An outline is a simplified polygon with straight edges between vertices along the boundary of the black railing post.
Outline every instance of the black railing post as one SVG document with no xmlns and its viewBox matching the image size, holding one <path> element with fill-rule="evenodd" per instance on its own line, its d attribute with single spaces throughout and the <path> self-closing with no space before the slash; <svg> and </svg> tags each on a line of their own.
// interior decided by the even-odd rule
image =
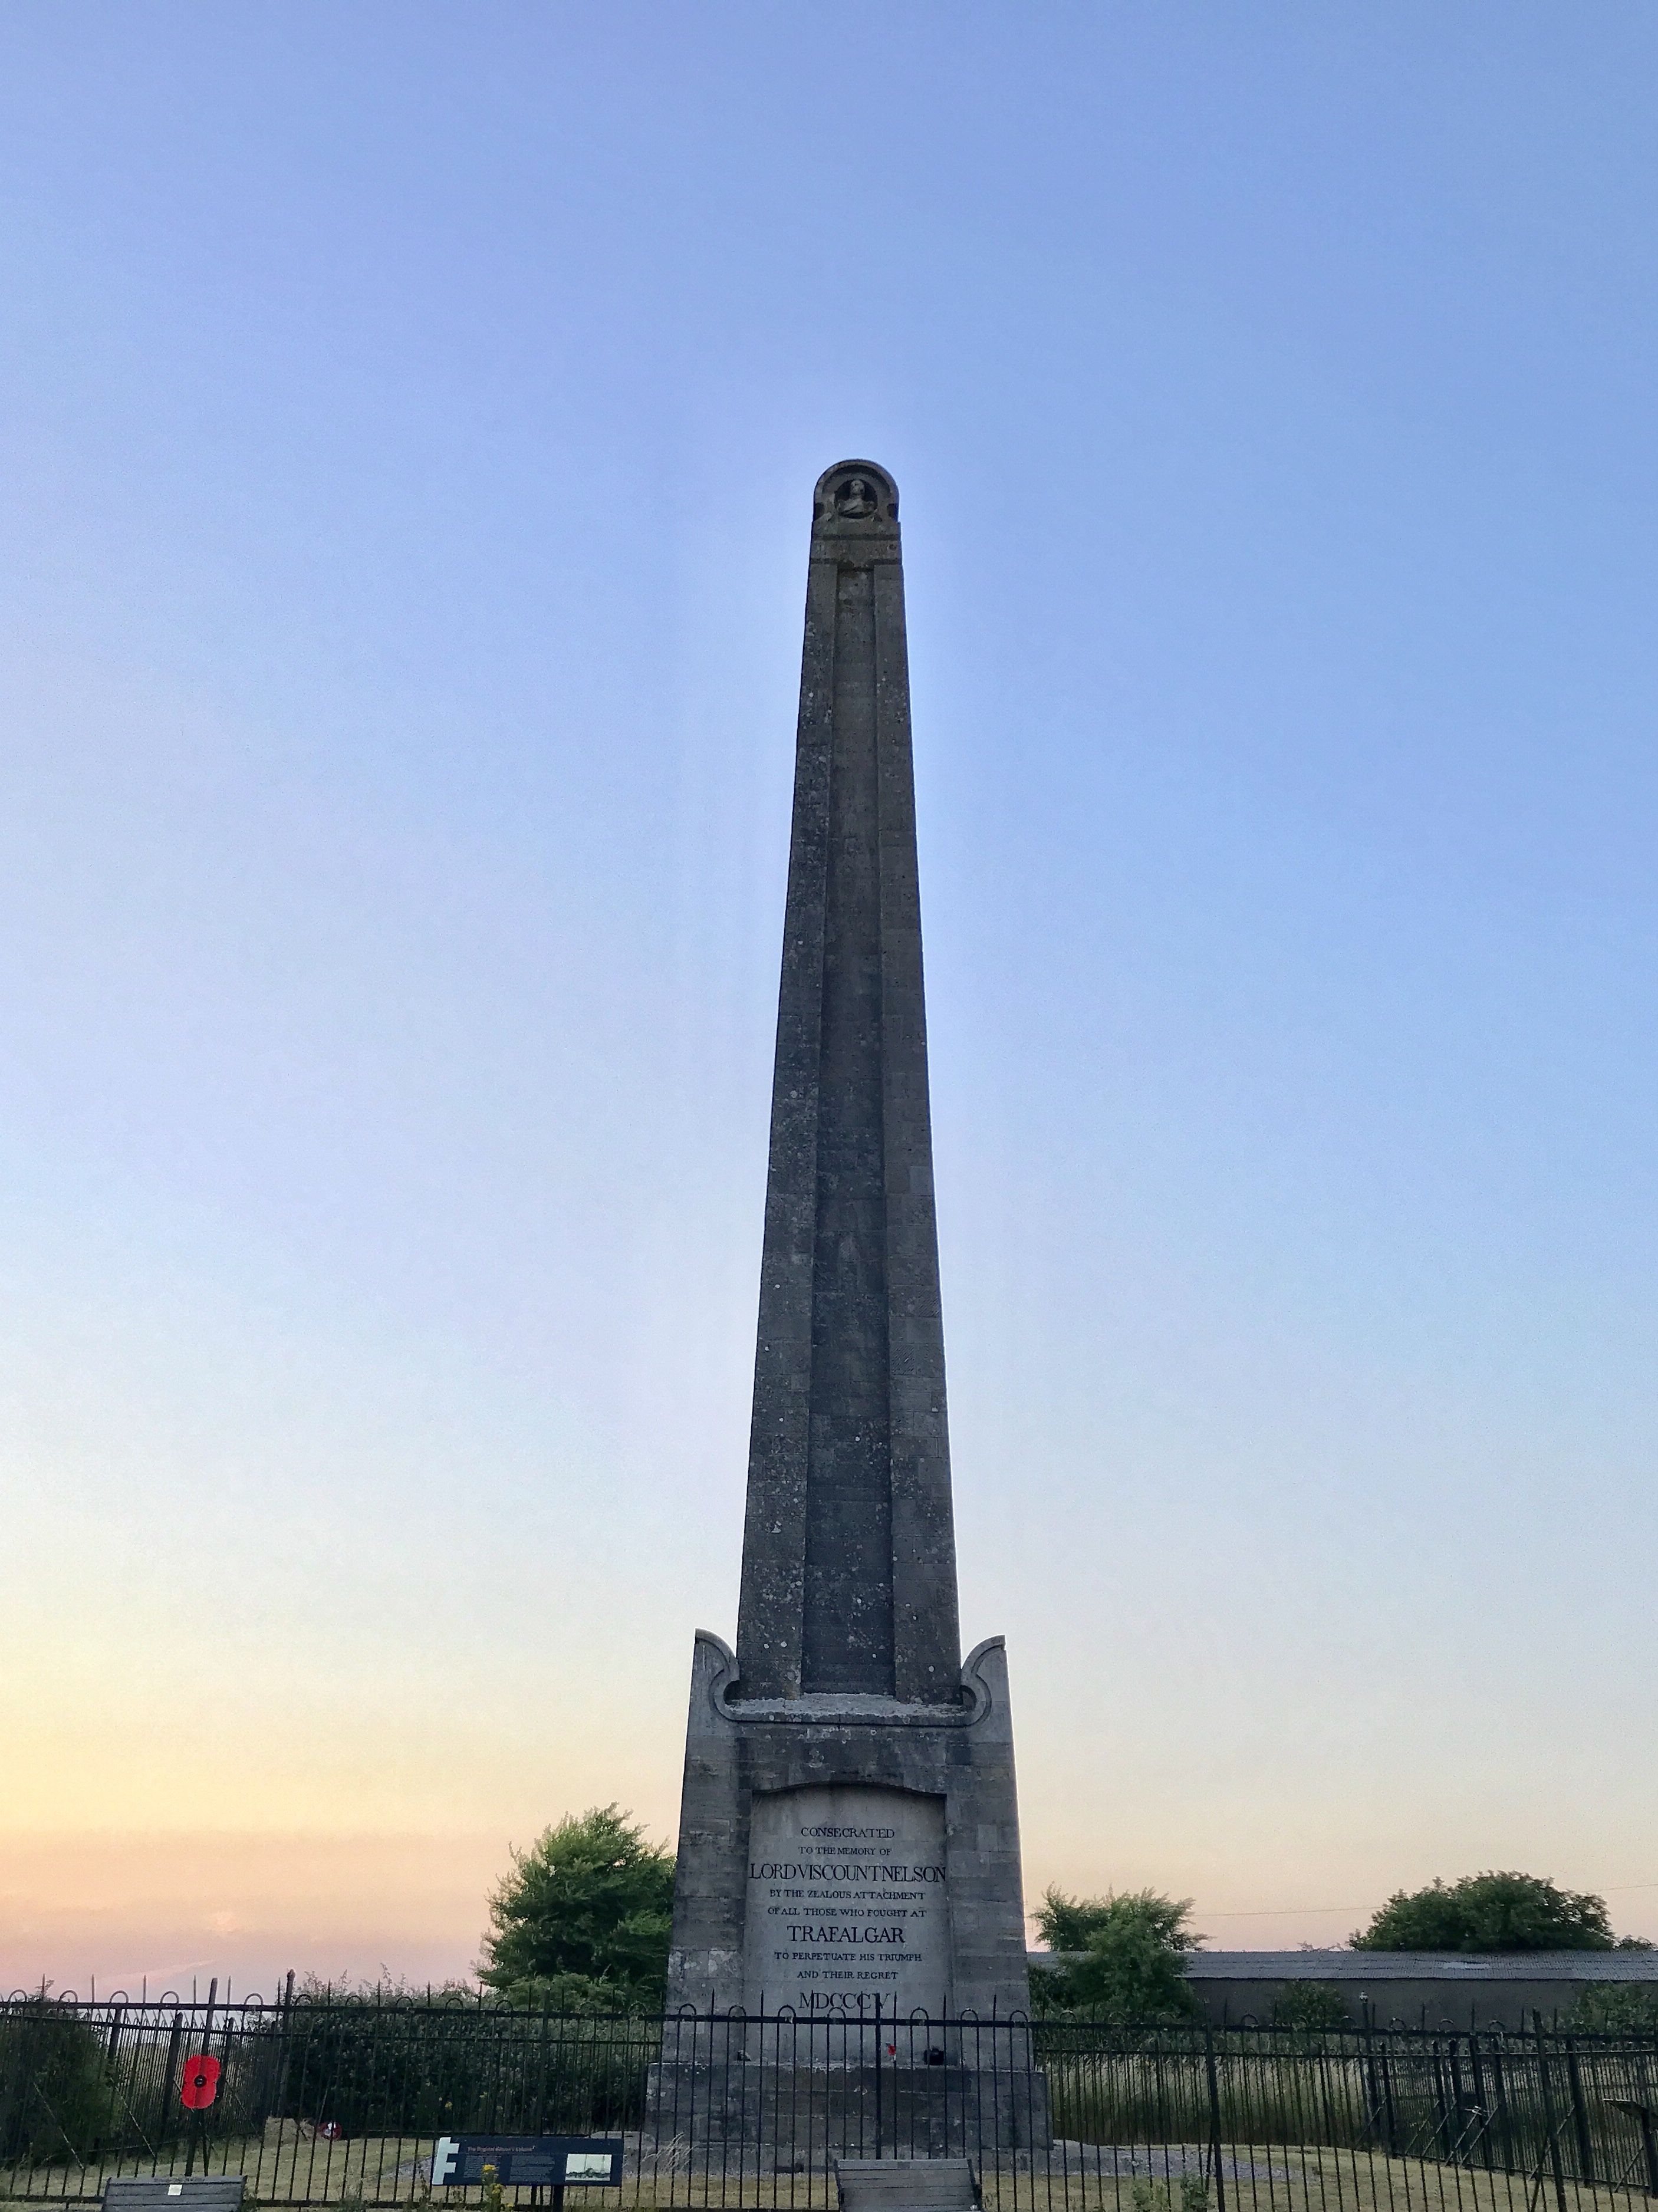
<svg viewBox="0 0 1658 2212">
<path fill-rule="evenodd" d="M 1592 2187 L 1595 2180 L 1593 2146 L 1586 2104 L 1583 2094 L 1577 2051 L 1573 2038 L 1564 2039 L 1568 2078 L 1578 2157 L 1579 2179 Z"/>
<path fill-rule="evenodd" d="M 1654 2118 L 1651 2107 L 1643 2103 L 1639 2107 L 1637 2115 L 1647 2170 L 1647 2192 L 1652 2198 L 1658 2198 L 1658 2134 L 1655 2134 Z"/>
<path fill-rule="evenodd" d="M 1546 2037 L 1540 2009 L 1533 2012 L 1538 2056 L 1540 2083 L 1547 2138 L 1547 2145 L 1558 2212 L 1568 2212 L 1564 2174 L 1546 2043 Z"/>
<path fill-rule="evenodd" d="M 1382 2138 L 1381 2100 L 1374 2049 L 1370 2006 L 1366 2002 L 1361 2006 L 1361 2038 L 1364 2069 L 1367 2106 L 1367 2132 L 1372 2143 Z"/>
<path fill-rule="evenodd" d="M 1503 2171 L 1512 2173 L 1515 2170 L 1515 2128 L 1509 2095 L 1509 2087 L 1504 2063 L 1505 2052 L 1502 2042 L 1493 2038 L 1490 2056 L 1494 2092 L 1496 2123 L 1501 2132 L 1501 2154 Z"/>
<path fill-rule="evenodd" d="M 883 2081 L 881 2011 L 882 2000 L 878 1993 L 875 1998 L 875 2158 L 882 2158 L 883 2120 Z"/>
<path fill-rule="evenodd" d="M 156 2133 L 157 2147 L 164 2146 L 170 2139 L 173 2099 L 176 2081 L 183 2028 L 183 2015 L 181 2010 L 174 2012 L 165 2063 Z"/>
<path fill-rule="evenodd" d="M 1428 2057 L 1431 2072 L 1435 2129 L 1433 2139 L 1436 2155 L 1442 2160 L 1453 2160 L 1455 2154 L 1455 2136 L 1450 2116 L 1452 2107 L 1448 2087 L 1444 2053 L 1436 2032 L 1428 2045 Z"/>
<path fill-rule="evenodd" d="M 1385 2119 L 1384 2146 L 1389 2157 L 1399 2154 L 1399 2118 L 1394 2087 L 1392 2050 L 1384 2050 L 1380 2060 Z"/>
<path fill-rule="evenodd" d="M 291 2054 L 292 2021 L 295 1972 L 291 1967 L 287 1972 L 278 2014 L 272 2105 L 278 2123 L 275 2171 L 280 2172 L 282 2123 L 286 2116 Z"/>
<path fill-rule="evenodd" d="M 1224 2181 L 1222 2168 L 1222 2127 L 1218 2073 L 1212 2024 L 1206 2019 L 1204 2033 L 1210 2119 L 1212 2174 L 1216 2195 L 1216 2212 L 1225 2212 Z"/>
<path fill-rule="evenodd" d="M 1466 2154 L 1467 2122 L 1467 2096 L 1458 2056 L 1458 2037 L 1454 2031 L 1447 2038 L 1446 2058 L 1450 2085 L 1449 2111 L 1455 2115 L 1454 2127 L 1448 2125 L 1447 2155 L 1454 2163 L 1470 2163 Z"/>
<path fill-rule="evenodd" d="M 222 2146 L 229 2131 L 226 2125 L 229 2097 L 232 2093 L 232 2049 L 234 2027 L 229 1996 L 230 1983 L 227 1978 L 227 2002 L 222 2010 L 220 2030 L 221 2059 L 220 2096 L 224 2101 L 216 2100 L 214 2108 L 214 2130 Z M 204 2154 L 203 2172 L 208 2170 Z M 244 2008 L 243 2025 L 246 2020 Z"/>
<path fill-rule="evenodd" d="M 1485 2069 L 1482 2064 L 1478 2033 L 1471 2028 L 1469 2035 L 1469 2054 L 1479 2135 L 1485 2165 L 1488 2171 L 1493 2166 L 1491 2138 L 1491 2114 L 1486 2083 Z"/>
</svg>

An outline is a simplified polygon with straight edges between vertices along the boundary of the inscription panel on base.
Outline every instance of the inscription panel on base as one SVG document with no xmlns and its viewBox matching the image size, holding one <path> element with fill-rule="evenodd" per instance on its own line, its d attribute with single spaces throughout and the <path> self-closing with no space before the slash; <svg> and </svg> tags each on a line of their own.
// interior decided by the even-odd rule
<svg viewBox="0 0 1658 2212">
<path fill-rule="evenodd" d="M 757 1796 L 751 1802 L 744 1954 L 745 2002 L 750 2010 L 792 2008 L 803 2018 L 872 2017 L 878 1996 L 882 2017 L 950 2010 L 950 1929 L 943 1799 L 876 1786 L 811 1786 Z"/>
</svg>

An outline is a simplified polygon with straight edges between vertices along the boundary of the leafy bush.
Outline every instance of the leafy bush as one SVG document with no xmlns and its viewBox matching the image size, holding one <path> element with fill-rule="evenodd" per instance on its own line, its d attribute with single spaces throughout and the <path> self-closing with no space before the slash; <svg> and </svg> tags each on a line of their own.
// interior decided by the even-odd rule
<svg viewBox="0 0 1658 2212">
<path fill-rule="evenodd" d="M 1038 1929 L 1056 1957 L 1054 1966 L 1038 1970 L 1032 1981 L 1033 2011 L 1040 2017 L 1092 2019 L 1122 2025 L 1175 2025 L 1196 2017 L 1199 2007 L 1185 1975 L 1184 1957 L 1202 1941 L 1186 1928 L 1192 1900 L 1173 1900 L 1151 1890 L 1076 1900 L 1051 1886 L 1036 1916 Z"/>
<path fill-rule="evenodd" d="M 1615 1948 L 1605 1900 L 1597 1895 L 1562 1891 L 1549 1880 L 1515 1872 L 1486 1871 L 1448 1885 L 1441 1879 L 1414 1893 L 1396 1892 L 1373 1917 L 1368 1928 L 1350 1937 L 1351 1948 L 1453 1953 L 1508 1953 L 1533 1950 L 1606 1950 Z"/>
<path fill-rule="evenodd" d="M 1299 1981 L 1284 1988 L 1273 2002 L 1271 2017 L 1273 2027 L 1313 2032 L 1345 2029 L 1352 2025 L 1350 2006 L 1345 1993 L 1335 1984 Z"/>
<path fill-rule="evenodd" d="M 1603 1984 L 1589 1986 L 1581 1993 L 1567 2018 L 1569 2027 L 1584 2033 L 1623 2035 L 1658 2036 L 1658 1989 L 1651 1984 Z"/>
<path fill-rule="evenodd" d="M 568 1818 L 545 1831 L 529 1851 L 513 1853 L 513 1867 L 488 1900 L 491 1923 L 477 1971 L 485 1986 L 517 2002 L 566 2012 L 659 2012 L 665 2002 L 674 1873 L 673 1856 L 648 1842 L 641 1827 L 613 1805 Z"/>
<path fill-rule="evenodd" d="M 470 2112 L 489 2069 L 489 2045 L 477 2031 L 476 2002 L 446 2010 L 417 2010 L 404 2000 L 349 1990 L 297 2004 L 269 2025 L 273 2112 L 311 2124 L 332 2124 L 349 2137 L 369 2134 L 440 2132 L 457 2112 Z"/>
<path fill-rule="evenodd" d="M 82 2159 L 92 2154 L 108 2128 L 112 2100 L 104 2075 L 101 2045 L 94 2030 L 70 2011 L 44 1995 L 0 2009 L 0 2162 Z"/>
<path fill-rule="evenodd" d="M 270 2109 L 286 2118 L 335 2124 L 344 2136 L 419 2136 L 481 2127 L 531 2133 L 589 2133 L 613 2126 L 637 2124 L 647 2066 L 659 2054 L 660 2032 L 642 2023 L 532 2020 L 476 1997 L 434 2005 L 398 1993 L 359 1990 L 301 2002 L 261 2032 L 270 2045 L 267 2073 L 275 2084 Z"/>
</svg>

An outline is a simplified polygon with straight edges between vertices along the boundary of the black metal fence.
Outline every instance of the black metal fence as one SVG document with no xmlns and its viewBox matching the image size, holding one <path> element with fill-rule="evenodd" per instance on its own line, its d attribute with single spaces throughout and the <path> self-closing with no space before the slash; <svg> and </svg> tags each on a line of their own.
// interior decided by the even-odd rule
<svg viewBox="0 0 1658 2212">
<path fill-rule="evenodd" d="M 217 2003 L 15 1998 L 0 2004 L 0 2197 L 54 2203 L 97 2199 L 112 2174 L 242 2173 L 257 2204 L 429 2207 L 434 2138 L 478 2133 L 622 2136 L 624 2206 L 824 2206 L 835 2203 L 835 2158 L 969 2155 L 989 2207 L 1048 2212 L 1612 2212 L 1658 2197 L 1658 2039 L 1489 2032 L 1145 2029 L 1013 2020 L 797 2021 L 793 2014 L 637 2020 L 563 2017 L 466 2003 L 362 1996 Z"/>
</svg>

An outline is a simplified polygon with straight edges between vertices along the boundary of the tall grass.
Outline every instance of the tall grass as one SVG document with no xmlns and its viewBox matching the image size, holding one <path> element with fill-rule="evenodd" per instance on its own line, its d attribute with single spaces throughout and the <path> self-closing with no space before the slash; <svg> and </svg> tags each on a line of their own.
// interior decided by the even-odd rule
<svg viewBox="0 0 1658 2212">
<path fill-rule="evenodd" d="M 1566 2173 L 1600 2182 L 1631 2166 L 1640 2148 L 1623 2105 L 1652 2105 L 1658 2095 L 1658 2048 L 1650 2039 L 1365 2036 L 1256 2032 L 1212 2036 L 1172 2031 L 1110 2033 L 1048 2025 L 1035 2030 L 1035 2057 L 1046 2073 L 1055 2136 L 1094 2144 L 1200 2142 L 1363 2149 L 1522 2172 L 1558 2154 Z"/>
</svg>

